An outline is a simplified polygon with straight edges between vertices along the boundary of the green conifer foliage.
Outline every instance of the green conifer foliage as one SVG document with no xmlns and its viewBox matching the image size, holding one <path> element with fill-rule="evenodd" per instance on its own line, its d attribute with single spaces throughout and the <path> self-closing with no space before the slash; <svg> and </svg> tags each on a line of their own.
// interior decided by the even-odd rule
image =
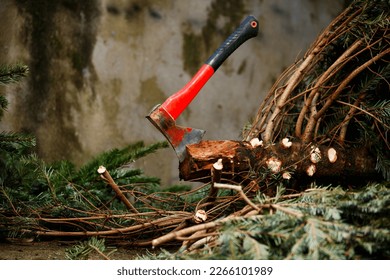
<svg viewBox="0 0 390 280">
<path fill-rule="evenodd" d="M 7 180 L 14 180 L 14 174 L 13 169 L 14 161 L 20 158 L 31 148 L 35 147 L 35 139 L 33 136 L 24 134 L 23 133 L 9 132 L 2 131 L 0 134 L 0 182 L 4 183 Z M 28 67 L 21 64 L 17 64 L 13 65 L 0 65 L 0 86 L 4 86 L 9 84 L 18 82 L 28 74 Z M 8 106 L 8 101 L 4 95 L 0 95 L 0 121 L 4 114 L 4 112 Z"/>
<path fill-rule="evenodd" d="M 254 201 L 263 210 L 261 214 L 248 217 L 236 217 L 226 220 L 218 226 L 219 237 L 202 248 L 188 252 L 186 247 L 173 254 L 164 250 L 159 254 L 155 255 L 151 254 L 141 257 L 145 259 L 276 259 L 390 259 L 390 191 L 387 185 L 371 184 L 358 191 L 347 191 L 339 187 L 315 187 L 295 196 L 282 194 L 283 188 L 279 189 L 280 194 L 276 197 L 259 196 Z"/>
</svg>

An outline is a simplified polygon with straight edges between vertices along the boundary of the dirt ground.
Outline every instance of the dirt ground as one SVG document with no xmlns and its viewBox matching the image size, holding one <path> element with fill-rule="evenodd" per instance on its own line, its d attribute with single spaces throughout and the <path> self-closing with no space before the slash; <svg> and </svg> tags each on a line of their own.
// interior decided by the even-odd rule
<svg viewBox="0 0 390 280">
<path fill-rule="evenodd" d="M 21 243 L 23 242 L 16 243 L 4 242 L 0 243 L 0 260 L 66 260 L 66 249 L 70 248 L 76 244 L 74 243 L 67 243 L 55 241 L 50 241 L 48 242 L 31 242 Z M 148 249 L 142 248 L 130 249 L 122 248 L 118 248 L 114 253 L 110 254 L 109 259 L 118 260 L 127 260 L 134 259 L 146 253 Z M 96 253 L 92 253 L 89 255 L 89 259 L 103 259 L 105 258 Z"/>
</svg>

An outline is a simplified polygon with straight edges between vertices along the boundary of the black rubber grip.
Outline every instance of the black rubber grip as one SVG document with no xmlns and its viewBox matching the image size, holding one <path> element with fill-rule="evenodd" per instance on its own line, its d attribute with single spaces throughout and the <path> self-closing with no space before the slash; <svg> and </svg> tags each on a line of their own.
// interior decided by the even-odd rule
<svg viewBox="0 0 390 280">
<path fill-rule="evenodd" d="M 228 37 L 214 53 L 210 56 L 206 62 L 206 64 L 211 65 L 215 72 L 227 58 L 240 46 L 249 39 L 257 36 L 259 27 L 257 26 L 259 25 L 257 19 L 253 16 L 247 16 L 237 29 Z"/>
</svg>

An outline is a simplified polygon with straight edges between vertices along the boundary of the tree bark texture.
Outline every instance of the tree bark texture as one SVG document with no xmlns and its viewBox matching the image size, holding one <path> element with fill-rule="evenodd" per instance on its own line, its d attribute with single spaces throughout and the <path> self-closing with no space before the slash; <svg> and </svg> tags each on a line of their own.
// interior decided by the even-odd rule
<svg viewBox="0 0 390 280">
<path fill-rule="evenodd" d="M 222 178 L 239 182 L 246 179 L 255 180 L 262 174 L 279 175 L 286 180 L 291 179 L 301 181 L 319 181 L 356 183 L 381 178 L 379 174 L 375 169 L 377 159 L 364 148 L 345 150 L 339 147 L 331 147 L 323 145 L 308 145 L 301 142 L 294 142 L 288 147 L 282 143 L 278 143 L 265 147 L 261 146 L 253 147 L 249 142 L 223 140 L 219 141 L 201 141 L 200 143 L 187 145 L 187 153 L 185 159 L 181 162 L 179 167 L 181 179 L 188 181 L 210 182 L 212 166 L 221 158 L 223 163 Z M 333 158 L 329 158 L 328 154 L 332 154 L 333 151 Z"/>
</svg>

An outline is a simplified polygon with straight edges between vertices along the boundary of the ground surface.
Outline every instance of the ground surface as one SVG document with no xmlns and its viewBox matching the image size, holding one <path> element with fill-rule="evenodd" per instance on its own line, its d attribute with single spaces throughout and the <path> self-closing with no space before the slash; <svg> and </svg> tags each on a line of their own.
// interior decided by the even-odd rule
<svg viewBox="0 0 390 280">
<path fill-rule="evenodd" d="M 6 242 L 0 243 L 0 260 L 66 260 L 66 255 L 65 253 L 66 249 L 71 248 L 76 243 L 67 243 L 55 241 L 51 241 L 49 242 L 40 242 L 12 243 Z M 118 248 L 114 253 L 109 256 L 110 259 L 119 260 L 123 260 L 134 259 L 138 257 L 136 256 L 142 255 L 148 251 L 143 248 L 130 249 L 122 248 Z M 94 253 L 89 256 L 89 259 L 104 259 L 103 257 Z"/>
</svg>

